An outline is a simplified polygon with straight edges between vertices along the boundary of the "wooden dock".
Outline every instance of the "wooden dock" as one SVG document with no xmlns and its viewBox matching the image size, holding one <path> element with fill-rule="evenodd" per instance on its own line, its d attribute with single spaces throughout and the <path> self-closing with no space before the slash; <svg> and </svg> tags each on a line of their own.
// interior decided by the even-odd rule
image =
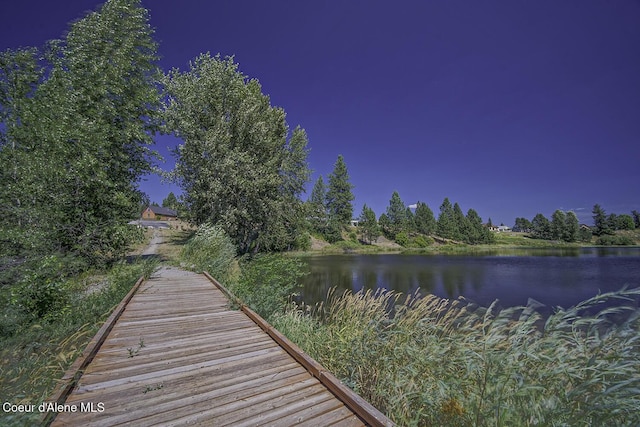
<svg viewBox="0 0 640 427">
<path fill-rule="evenodd" d="M 301 425 L 316 426 L 392 426 L 390 420 L 346 387 L 249 309 L 231 310 L 223 287 L 208 276 L 165 267 L 146 281 L 140 280 L 94 338 L 82 355 L 67 372 L 61 384 L 49 401 L 58 405 L 43 422 L 55 426 L 175 425 L 240 426 L 272 425 L 277 426 Z"/>
</svg>

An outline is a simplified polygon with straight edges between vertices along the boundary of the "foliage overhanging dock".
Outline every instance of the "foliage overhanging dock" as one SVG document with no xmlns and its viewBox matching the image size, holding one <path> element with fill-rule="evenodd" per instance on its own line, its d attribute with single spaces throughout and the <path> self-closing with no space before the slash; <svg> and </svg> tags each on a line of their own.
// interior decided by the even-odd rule
<svg viewBox="0 0 640 427">
<path fill-rule="evenodd" d="M 85 426 L 142 425 L 281 425 L 392 426 L 393 422 L 349 389 L 247 307 L 236 310 L 230 309 L 228 292 L 210 276 L 163 267 L 147 281 L 139 280 L 70 369 L 49 401 L 71 408 L 75 405 L 77 412 L 50 412 L 43 422 L 55 426 L 81 425 Z"/>
</svg>

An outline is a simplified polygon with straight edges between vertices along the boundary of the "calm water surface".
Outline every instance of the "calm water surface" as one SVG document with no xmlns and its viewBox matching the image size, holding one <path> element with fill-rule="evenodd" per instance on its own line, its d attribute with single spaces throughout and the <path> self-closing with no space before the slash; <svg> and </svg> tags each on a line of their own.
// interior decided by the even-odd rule
<svg viewBox="0 0 640 427">
<path fill-rule="evenodd" d="M 502 307 L 527 305 L 528 298 L 532 298 L 550 307 L 561 306 L 567 308 L 600 292 L 616 291 L 627 285 L 632 288 L 640 287 L 640 248 L 576 248 L 556 250 L 528 249 L 511 250 L 475 256 L 465 255 L 404 255 L 400 254 L 312 256 L 304 259 L 311 273 L 306 277 L 300 298 L 310 304 L 323 300 L 331 287 L 336 287 L 340 291 L 349 289 L 355 292 L 365 289 L 383 288 L 405 293 L 419 292 L 423 294 L 431 293 L 441 297 L 454 298 L 461 296 L 485 306 L 497 299 Z"/>
</svg>

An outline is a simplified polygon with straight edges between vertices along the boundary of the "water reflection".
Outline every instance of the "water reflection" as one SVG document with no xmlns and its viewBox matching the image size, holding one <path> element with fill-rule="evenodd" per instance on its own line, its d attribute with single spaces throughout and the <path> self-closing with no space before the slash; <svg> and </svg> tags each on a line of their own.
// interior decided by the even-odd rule
<svg viewBox="0 0 640 427">
<path fill-rule="evenodd" d="M 568 307 L 602 292 L 619 290 L 624 284 L 634 287 L 640 287 L 640 248 L 563 248 L 559 249 L 513 249 L 506 251 L 494 251 L 490 254 L 484 253 L 480 256 L 460 255 L 449 256 L 437 255 L 403 255 L 399 254 L 369 255 L 339 255 L 317 256 L 305 258 L 310 274 L 306 277 L 300 298 L 311 304 L 325 299 L 330 287 L 336 287 L 339 294 L 348 289 L 354 292 L 362 290 L 383 288 L 405 293 L 430 293 L 447 298 L 456 298 L 461 295 L 482 305 L 488 305 L 498 298 L 502 306 L 526 305 L 528 299 L 533 298 L 547 305 Z"/>
</svg>

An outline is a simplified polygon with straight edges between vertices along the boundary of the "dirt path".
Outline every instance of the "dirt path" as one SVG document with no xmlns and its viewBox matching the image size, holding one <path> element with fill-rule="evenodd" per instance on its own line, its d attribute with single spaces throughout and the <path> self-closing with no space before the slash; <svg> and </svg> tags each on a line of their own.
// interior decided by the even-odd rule
<svg viewBox="0 0 640 427">
<path fill-rule="evenodd" d="M 158 229 L 154 229 L 154 233 L 148 245 L 141 254 L 141 256 L 145 256 L 156 255 L 158 250 L 159 245 L 163 243 L 163 237 L 161 231 Z"/>
</svg>

